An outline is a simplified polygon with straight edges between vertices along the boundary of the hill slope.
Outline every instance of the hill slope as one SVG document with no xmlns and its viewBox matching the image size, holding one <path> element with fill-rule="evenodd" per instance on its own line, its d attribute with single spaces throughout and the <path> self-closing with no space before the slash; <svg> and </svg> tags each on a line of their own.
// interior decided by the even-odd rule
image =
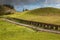
<svg viewBox="0 0 60 40">
<path fill-rule="evenodd" d="M 33 10 L 27 12 L 27 13 L 37 15 L 55 15 L 56 13 L 56 15 L 59 14 L 60 14 L 60 9 L 55 8 L 51 7 L 47 7 L 43 8 L 40 8 Z"/>
<path fill-rule="evenodd" d="M 33 21 L 41 22 L 54 24 L 59 24 L 60 26 L 60 20 L 59 22 L 60 18 L 60 9 L 48 7 L 44 8 L 41 8 L 33 10 L 20 13 L 18 13 L 8 16 L 10 17 L 19 18 L 20 19 Z"/>
<path fill-rule="evenodd" d="M 50 40 L 60 40 L 60 34 L 57 34 L 45 32 L 36 32 L 31 29 L 27 28 L 23 26 L 16 25 L 5 21 L 1 19 L 0 20 L 0 40 L 45 40 L 43 39 Z M 7 26 L 7 24 L 8 24 L 8 25 Z M 47 38 L 47 36 L 48 36 L 48 37 Z"/>
</svg>

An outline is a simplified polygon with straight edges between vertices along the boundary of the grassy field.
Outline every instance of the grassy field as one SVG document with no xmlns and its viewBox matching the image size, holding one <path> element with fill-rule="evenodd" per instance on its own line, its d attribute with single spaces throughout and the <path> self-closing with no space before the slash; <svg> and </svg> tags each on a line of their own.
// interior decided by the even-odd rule
<svg viewBox="0 0 60 40">
<path fill-rule="evenodd" d="M 21 19 L 26 20 L 34 21 L 47 23 L 55 24 L 59 24 L 60 26 L 60 9 L 54 8 L 40 8 L 42 9 L 37 9 L 29 11 L 19 13 L 11 14 L 13 15 L 8 15 L 8 17 L 12 17 Z"/>
<path fill-rule="evenodd" d="M 45 32 L 37 32 L 31 29 L 27 28 L 26 27 L 17 25 L 4 21 L 1 19 L 0 20 L 0 40 L 60 40 L 60 34 L 57 34 Z"/>
</svg>

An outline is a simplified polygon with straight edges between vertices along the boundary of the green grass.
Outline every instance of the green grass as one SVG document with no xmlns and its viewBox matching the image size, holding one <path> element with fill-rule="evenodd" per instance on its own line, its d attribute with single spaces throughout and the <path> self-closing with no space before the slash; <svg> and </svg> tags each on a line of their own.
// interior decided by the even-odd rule
<svg viewBox="0 0 60 40">
<path fill-rule="evenodd" d="M 17 25 L 4 21 L 1 19 L 0 20 L 0 40 L 60 40 L 60 34 L 57 34 L 45 32 L 37 32 L 31 29 L 27 28 L 26 27 Z"/>
<path fill-rule="evenodd" d="M 60 25 L 60 9 L 55 8 L 51 8 L 47 7 L 48 8 L 41 8 L 37 9 L 24 12 L 12 14 L 13 15 L 8 15 L 8 17 L 12 17 L 21 19 L 26 20 L 34 21 L 39 22 L 49 23 L 52 24 L 56 24 Z"/>
<path fill-rule="evenodd" d="M 26 13 L 37 15 L 60 15 L 60 9 L 51 7 L 47 7 L 43 8 L 39 8 L 34 10 L 32 10 Z"/>
</svg>

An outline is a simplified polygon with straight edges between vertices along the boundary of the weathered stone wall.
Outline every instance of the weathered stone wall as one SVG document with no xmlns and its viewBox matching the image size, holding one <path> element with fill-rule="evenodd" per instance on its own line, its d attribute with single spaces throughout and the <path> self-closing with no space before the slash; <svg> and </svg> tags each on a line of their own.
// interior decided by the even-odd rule
<svg viewBox="0 0 60 40">
<path fill-rule="evenodd" d="M 8 18 L 8 19 L 17 21 L 18 22 L 30 25 L 37 27 L 38 27 L 51 30 L 55 30 L 60 31 L 60 25 L 58 25 L 46 23 L 39 22 L 31 21 L 24 20 L 15 18 Z"/>
</svg>

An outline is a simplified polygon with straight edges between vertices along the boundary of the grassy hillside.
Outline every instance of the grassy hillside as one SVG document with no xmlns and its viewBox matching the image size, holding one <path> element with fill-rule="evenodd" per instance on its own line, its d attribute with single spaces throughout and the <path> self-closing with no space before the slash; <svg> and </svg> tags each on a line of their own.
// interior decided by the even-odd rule
<svg viewBox="0 0 60 40">
<path fill-rule="evenodd" d="M 12 17 L 21 19 L 26 20 L 34 21 L 47 23 L 55 24 L 59 24 L 60 26 L 60 9 L 48 7 L 44 8 L 41 8 L 29 11 L 18 13 L 16 13 L 12 15 L 8 15 L 8 17 Z"/>
<path fill-rule="evenodd" d="M 27 13 L 35 15 L 44 15 L 42 16 L 47 15 L 60 15 L 60 9 L 55 8 L 51 7 L 47 7 L 43 8 L 39 8 L 34 10 L 32 10 L 28 12 Z"/>
<path fill-rule="evenodd" d="M 45 32 L 35 32 L 34 30 L 27 28 L 23 26 L 19 26 L 5 21 L 4 22 L 1 18 L 0 20 L 0 40 L 60 40 L 60 34 L 57 34 Z"/>
</svg>

